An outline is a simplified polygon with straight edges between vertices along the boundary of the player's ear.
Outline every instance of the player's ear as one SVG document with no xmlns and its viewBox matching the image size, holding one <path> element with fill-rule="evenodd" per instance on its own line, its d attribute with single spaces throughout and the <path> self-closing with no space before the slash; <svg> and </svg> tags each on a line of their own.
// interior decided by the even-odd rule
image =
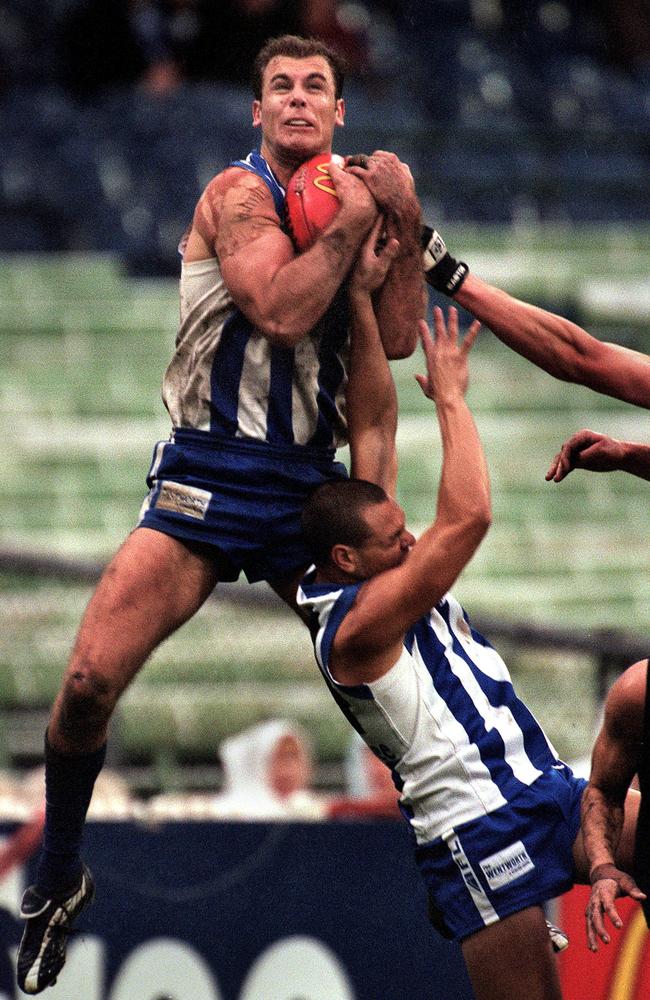
<svg viewBox="0 0 650 1000">
<path fill-rule="evenodd" d="M 336 101 L 336 115 L 335 122 L 337 126 L 344 126 L 345 110 L 345 103 L 343 98 L 341 98 Z"/>
<path fill-rule="evenodd" d="M 261 123 L 260 108 L 261 110 L 261 102 L 255 98 L 252 103 L 252 123 L 254 127 L 258 127 Z"/>
<path fill-rule="evenodd" d="M 352 546 L 341 544 L 337 544 L 332 547 L 330 557 L 333 565 L 340 570 L 348 574 L 355 574 L 357 565 L 356 549 Z"/>
</svg>

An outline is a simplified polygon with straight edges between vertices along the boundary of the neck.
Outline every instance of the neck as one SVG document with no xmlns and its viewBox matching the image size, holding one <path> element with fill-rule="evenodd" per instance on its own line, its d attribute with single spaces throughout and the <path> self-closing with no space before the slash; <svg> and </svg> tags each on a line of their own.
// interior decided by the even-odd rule
<svg viewBox="0 0 650 1000">
<path fill-rule="evenodd" d="M 328 563 L 317 568 L 314 580 L 314 584 L 333 584 L 348 585 L 361 582 L 361 578 L 350 575 L 341 570 L 332 563 Z"/>
</svg>

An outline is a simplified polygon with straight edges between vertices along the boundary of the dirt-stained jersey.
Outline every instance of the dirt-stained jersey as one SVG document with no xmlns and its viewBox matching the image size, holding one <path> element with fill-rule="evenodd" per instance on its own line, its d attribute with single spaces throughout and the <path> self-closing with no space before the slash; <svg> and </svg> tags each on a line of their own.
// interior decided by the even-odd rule
<svg viewBox="0 0 650 1000">
<path fill-rule="evenodd" d="M 229 439 L 252 439 L 283 447 L 297 445 L 326 450 L 346 443 L 345 396 L 349 350 L 349 320 L 346 289 L 342 289 L 317 326 L 293 348 L 274 345 L 236 307 L 223 280 L 217 257 L 183 264 L 180 281 L 180 323 L 175 353 L 163 380 L 163 397 L 174 427 L 204 431 Z M 251 152 L 246 159 L 230 164 L 259 175 L 271 190 L 280 224 L 284 218 L 284 192 L 260 153 Z"/>
</svg>

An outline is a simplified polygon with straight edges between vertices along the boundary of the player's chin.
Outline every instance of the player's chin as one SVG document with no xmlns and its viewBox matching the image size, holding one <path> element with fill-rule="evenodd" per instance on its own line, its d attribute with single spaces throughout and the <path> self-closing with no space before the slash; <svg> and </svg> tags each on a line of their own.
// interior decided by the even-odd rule
<svg viewBox="0 0 650 1000">
<path fill-rule="evenodd" d="M 302 131 L 296 130 L 289 133 L 283 140 L 286 149 L 291 152 L 294 157 L 299 158 L 301 162 L 310 158 L 322 152 L 328 151 L 330 147 L 324 147 L 321 139 L 314 131 L 306 130 Z"/>
</svg>

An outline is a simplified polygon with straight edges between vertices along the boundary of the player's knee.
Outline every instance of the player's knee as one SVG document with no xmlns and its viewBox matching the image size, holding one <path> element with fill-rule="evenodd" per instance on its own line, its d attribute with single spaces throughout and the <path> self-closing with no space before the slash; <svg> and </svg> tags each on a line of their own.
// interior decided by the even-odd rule
<svg viewBox="0 0 650 1000">
<path fill-rule="evenodd" d="M 66 725 L 75 730 L 84 729 L 91 730 L 104 724 L 110 716 L 120 693 L 120 687 L 90 664 L 82 663 L 70 669 L 65 679 L 62 693 L 63 711 L 62 716 Z"/>
</svg>

